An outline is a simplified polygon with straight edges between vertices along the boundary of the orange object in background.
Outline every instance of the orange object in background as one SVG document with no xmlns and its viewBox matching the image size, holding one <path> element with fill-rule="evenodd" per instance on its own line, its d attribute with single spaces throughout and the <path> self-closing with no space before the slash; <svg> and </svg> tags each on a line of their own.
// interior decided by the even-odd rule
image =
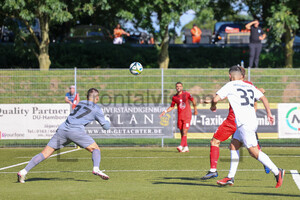
<svg viewBox="0 0 300 200">
<path fill-rule="evenodd" d="M 242 29 L 241 32 L 250 32 L 250 30 L 246 29 Z"/>
<path fill-rule="evenodd" d="M 152 36 L 149 41 L 149 44 L 155 44 L 154 38 Z"/>
<path fill-rule="evenodd" d="M 75 96 L 72 106 L 72 109 L 74 109 L 79 102 L 78 103 L 79 98 L 79 94 L 77 93 Z"/>
<path fill-rule="evenodd" d="M 201 29 L 195 25 L 194 25 L 192 29 L 191 30 L 192 38 L 192 42 L 195 43 L 200 43 L 201 39 L 201 35 L 202 33 Z"/>
<path fill-rule="evenodd" d="M 115 28 L 114 31 L 114 36 L 115 38 L 120 37 L 124 34 L 126 34 L 126 33 L 123 29 L 119 29 Z"/>
<path fill-rule="evenodd" d="M 226 26 L 228 27 L 225 28 L 225 32 L 228 33 L 238 33 L 239 32 L 239 28 L 234 28 Z"/>
</svg>

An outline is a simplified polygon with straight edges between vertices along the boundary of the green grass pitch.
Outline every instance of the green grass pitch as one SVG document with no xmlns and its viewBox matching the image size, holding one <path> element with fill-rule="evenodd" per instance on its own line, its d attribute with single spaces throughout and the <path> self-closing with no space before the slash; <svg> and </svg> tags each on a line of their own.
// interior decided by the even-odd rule
<svg viewBox="0 0 300 200">
<path fill-rule="evenodd" d="M 56 157 L 51 158 L 41 163 L 28 174 L 26 184 L 16 183 L 16 172 L 26 166 L 24 165 L 0 171 L 0 199 L 126 199 L 252 199 L 300 199 L 300 192 L 295 183 L 289 170 L 300 170 L 300 164 L 299 147 L 282 148 L 278 147 L 267 147 L 263 149 L 270 157 L 277 166 L 286 169 L 286 174 L 282 187 L 278 189 L 274 188 L 276 184 L 273 174 L 265 174 L 263 167 L 259 162 L 250 157 L 246 149 L 241 150 L 241 159 L 235 179 L 235 185 L 226 187 L 220 187 L 216 184 L 217 180 L 227 176 L 230 165 L 230 151 L 226 148 L 220 148 L 220 159 L 218 164 L 219 178 L 205 181 L 199 180 L 209 170 L 209 147 L 190 147 L 190 153 L 178 153 L 174 147 L 142 147 L 118 148 L 102 147 L 101 169 L 105 169 L 110 178 L 108 181 L 103 180 L 91 173 L 92 165 L 91 154 L 83 149 Z M 0 168 L 28 161 L 36 154 L 40 152 L 42 148 L 0 148 Z M 71 148 L 66 148 L 61 151 L 71 150 Z"/>
</svg>

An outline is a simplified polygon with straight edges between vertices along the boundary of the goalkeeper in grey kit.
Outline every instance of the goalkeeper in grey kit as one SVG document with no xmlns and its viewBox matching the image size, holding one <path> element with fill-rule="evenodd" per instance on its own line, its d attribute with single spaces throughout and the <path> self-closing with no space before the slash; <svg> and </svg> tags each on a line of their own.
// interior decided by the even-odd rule
<svg viewBox="0 0 300 200">
<path fill-rule="evenodd" d="M 102 172 L 99 168 L 101 157 L 100 149 L 92 137 L 87 134 L 85 130 L 84 126 L 95 120 L 99 122 L 103 129 L 108 130 L 110 127 L 110 122 L 105 119 L 102 109 L 96 104 L 99 100 L 99 91 L 94 88 L 90 88 L 87 93 L 87 100 L 80 101 L 76 107 L 66 120 L 66 121 L 59 126 L 56 132 L 50 140 L 46 147 L 38 154 L 31 159 L 25 168 L 18 172 L 18 182 L 25 183 L 25 179 L 26 175 L 31 169 L 44 160 L 51 156 L 55 150 L 61 149 L 71 142 L 73 142 L 87 150 L 92 153 L 93 167 L 92 173 L 99 176 L 105 180 L 109 179 L 109 176 Z"/>
</svg>

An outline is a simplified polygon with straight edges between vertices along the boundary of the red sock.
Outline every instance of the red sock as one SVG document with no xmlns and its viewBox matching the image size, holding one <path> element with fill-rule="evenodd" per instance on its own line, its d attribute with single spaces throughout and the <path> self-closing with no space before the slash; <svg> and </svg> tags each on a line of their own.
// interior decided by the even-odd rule
<svg viewBox="0 0 300 200">
<path fill-rule="evenodd" d="M 183 136 L 185 137 L 185 142 L 184 146 L 188 146 L 187 143 L 187 136 Z"/>
<path fill-rule="evenodd" d="M 217 169 L 217 164 L 219 156 L 219 147 L 213 146 L 211 146 L 210 149 L 210 165 L 211 169 Z"/>
<path fill-rule="evenodd" d="M 180 146 L 185 147 L 183 146 L 187 146 L 187 136 L 182 136 L 181 138 L 181 142 Z"/>
<path fill-rule="evenodd" d="M 257 146 L 258 150 L 261 150 L 259 143 Z"/>
</svg>

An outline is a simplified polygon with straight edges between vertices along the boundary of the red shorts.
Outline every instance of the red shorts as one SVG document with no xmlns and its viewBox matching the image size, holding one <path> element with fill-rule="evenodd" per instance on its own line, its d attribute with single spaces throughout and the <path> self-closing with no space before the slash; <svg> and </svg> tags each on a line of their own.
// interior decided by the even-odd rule
<svg viewBox="0 0 300 200">
<path fill-rule="evenodd" d="M 177 126 L 180 130 L 185 129 L 187 129 L 187 131 L 190 127 L 190 123 L 191 119 L 178 119 Z"/>
<path fill-rule="evenodd" d="M 235 121 L 226 119 L 218 128 L 214 134 L 213 137 L 216 139 L 220 140 L 222 142 L 226 140 L 235 133 L 236 129 L 237 129 Z"/>
</svg>

